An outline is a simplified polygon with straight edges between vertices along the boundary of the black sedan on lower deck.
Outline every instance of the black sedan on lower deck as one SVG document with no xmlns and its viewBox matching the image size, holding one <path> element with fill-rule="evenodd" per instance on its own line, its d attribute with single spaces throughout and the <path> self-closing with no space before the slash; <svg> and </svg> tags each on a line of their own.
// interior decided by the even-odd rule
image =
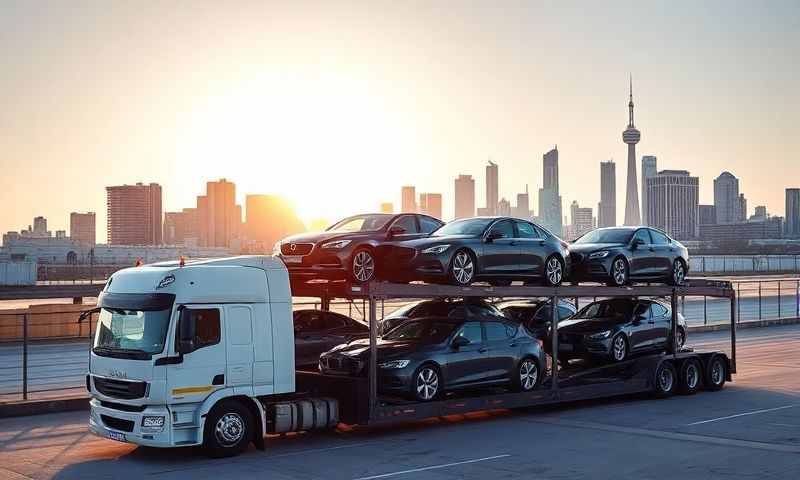
<svg viewBox="0 0 800 480">
<path fill-rule="evenodd" d="M 419 401 L 432 401 L 447 391 L 470 387 L 508 384 L 521 391 L 531 391 L 540 383 L 546 368 L 546 358 L 539 341 L 513 321 L 427 317 L 407 321 L 380 338 L 377 345 L 378 388 L 381 393 L 398 394 Z M 366 375 L 369 358 L 369 340 L 358 340 L 336 347 L 320 356 L 319 366 L 321 373 L 357 376 Z"/>
<path fill-rule="evenodd" d="M 469 319 L 474 318 L 506 320 L 504 314 L 495 306 L 481 299 L 466 298 L 464 299 L 439 299 L 425 300 L 409 303 L 393 311 L 381 319 L 379 325 L 379 335 L 383 335 L 399 325 L 410 319 L 426 317 L 441 317 Z"/>
<path fill-rule="evenodd" d="M 437 283 L 444 282 L 463 286 L 478 281 L 486 281 L 493 285 L 507 285 L 516 280 L 528 282 L 541 282 L 549 286 L 558 286 L 569 273 L 570 261 L 567 244 L 545 229 L 526 220 L 507 217 L 477 217 L 452 221 L 440 228 L 427 237 L 414 240 L 393 242 L 384 246 L 385 277 L 394 280 L 406 281 L 421 280 Z"/>
<path fill-rule="evenodd" d="M 511 300 L 505 301 L 495 304 L 505 317 L 517 321 L 524 326 L 537 338 L 545 338 L 552 319 L 551 300 L 546 300 L 529 299 L 527 300 Z M 577 309 L 573 303 L 563 300 L 559 300 L 556 314 L 559 321 L 567 319 L 576 313 Z"/>
<path fill-rule="evenodd" d="M 312 309 L 294 310 L 293 317 L 295 344 L 295 367 L 310 367 L 315 368 L 318 364 L 320 354 L 338 345 L 357 339 L 369 337 L 369 328 L 367 324 L 335 312 Z"/>
<path fill-rule="evenodd" d="M 559 360 L 592 357 L 619 362 L 625 360 L 634 354 L 649 352 L 662 352 L 667 350 L 672 337 L 671 309 L 667 304 L 653 300 L 615 298 L 592 303 L 583 308 L 572 317 L 558 324 L 558 352 Z M 679 348 L 683 346 L 686 339 L 687 325 L 682 315 L 678 313 L 677 342 Z M 545 341 L 545 351 L 551 352 L 552 341 Z"/>
<path fill-rule="evenodd" d="M 648 282 L 663 282 L 672 285 L 683 285 L 689 266 L 689 258 L 687 248 L 658 229 L 647 227 L 614 227 L 596 229 L 575 240 L 569 247 L 572 264 L 570 280 L 574 282 L 587 281 L 603 282 L 613 286 L 623 286 L 633 281 Z"/>
</svg>

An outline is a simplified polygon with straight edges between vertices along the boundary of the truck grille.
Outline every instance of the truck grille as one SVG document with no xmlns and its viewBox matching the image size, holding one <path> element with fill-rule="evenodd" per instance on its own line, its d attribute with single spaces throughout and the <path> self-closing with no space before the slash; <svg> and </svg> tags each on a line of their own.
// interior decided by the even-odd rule
<svg viewBox="0 0 800 480">
<path fill-rule="evenodd" d="M 98 377 L 94 376 L 93 380 L 95 388 L 101 393 L 109 397 L 124 399 L 135 399 L 144 397 L 146 391 L 147 383 L 139 381 L 129 381 Z"/>
<path fill-rule="evenodd" d="M 283 243 L 281 246 L 281 253 L 284 255 L 306 255 L 310 253 L 313 248 L 314 244 L 312 243 Z"/>
</svg>

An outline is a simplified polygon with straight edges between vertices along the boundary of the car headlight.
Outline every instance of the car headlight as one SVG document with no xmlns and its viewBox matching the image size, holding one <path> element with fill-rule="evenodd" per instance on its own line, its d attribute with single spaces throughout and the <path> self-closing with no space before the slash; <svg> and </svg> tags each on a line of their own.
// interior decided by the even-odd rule
<svg viewBox="0 0 800 480">
<path fill-rule="evenodd" d="M 142 420 L 142 427 L 148 429 L 159 430 L 163 429 L 165 421 L 165 416 L 144 416 Z"/>
<path fill-rule="evenodd" d="M 607 251 L 599 251 L 590 254 L 589 257 L 591 259 L 601 258 L 605 258 L 610 253 Z"/>
<path fill-rule="evenodd" d="M 339 240 L 335 241 L 329 242 L 322 244 L 321 248 L 326 249 L 339 249 L 343 248 L 348 245 L 352 241 L 350 240 Z"/>
<path fill-rule="evenodd" d="M 272 256 L 276 256 L 280 255 L 281 251 L 281 242 L 279 241 L 277 241 L 273 246 Z"/>
<path fill-rule="evenodd" d="M 446 251 L 450 246 L 449 244 L 442 244 L 444 245 L 439 245 L 427 248 L 423 250 L 422 251 L 423 254 L 440 254 Z"/>
<path fill-rule="evenodd" d="M 589 338 L 596 339 L 602 339 L 607 338 L 611 335 L 611 330 L 606 330 L 608 331 L 605 331 L 589 335 Z"/>
<path fill-rule="evenodd" d="M 410 360 L 393 360 L 381 363 L 378 366 L 385 369 L 399 369 L 404 368 L 410 364 Z"/>
</svg>

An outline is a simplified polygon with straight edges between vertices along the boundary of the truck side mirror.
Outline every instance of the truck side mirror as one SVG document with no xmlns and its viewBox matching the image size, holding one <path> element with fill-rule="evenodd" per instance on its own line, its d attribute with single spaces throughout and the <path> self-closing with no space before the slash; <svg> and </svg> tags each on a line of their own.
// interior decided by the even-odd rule
<svg viewBox="0 0 800 480">
<path fill-rule="evenodd" d="M 191 310 L 186 308 L 181 310 L 178 326 L 178 336 L 177 349 L 178 353 L 185 354 L 192 352 L 195 348 L 195 325 L 191 317 Z"/>
</svg>

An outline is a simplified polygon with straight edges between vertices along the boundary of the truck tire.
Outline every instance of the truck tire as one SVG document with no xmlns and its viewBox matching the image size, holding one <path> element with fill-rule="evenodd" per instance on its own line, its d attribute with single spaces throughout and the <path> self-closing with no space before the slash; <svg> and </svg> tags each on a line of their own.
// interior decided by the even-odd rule
<svg viewBox="0 0 800 480">
<path fill-rule="evenodd" d="M 668 397 L 674 394 L 678 381 L 676 369 L 671 361 L 662 361 L 656 370 L 655 381 L 655 392 L 657 397 L 664 398 Z"/>
<path fill-rule="evenodd" d="M 706 376 L 705 389 L 712 391 L 716 391 L 722 389 L 726 381 L 727 373 L 727 365 L 725 359 L 720 355 L 713 355 L 709 361 L 706 370 Z"/>
<path fill-rule="evenodd" d="M 254 435 L 254 423 L 250 410 L 236 400 L 224 400 L 212 408 L 206 419 L 204 431 L 203 449 L 207 456 L 214 458 L 219 458 L 235 456 L 246 450 Z"/>
<path fill-rule="evenodd" d="M 680 393 L 687 395 L 696 393 L 702 386 L 703 382 L 703 372 L 701 363 L 696 359 L 690 358 L 681 363 L 679 377 Z"/>
</svg>

